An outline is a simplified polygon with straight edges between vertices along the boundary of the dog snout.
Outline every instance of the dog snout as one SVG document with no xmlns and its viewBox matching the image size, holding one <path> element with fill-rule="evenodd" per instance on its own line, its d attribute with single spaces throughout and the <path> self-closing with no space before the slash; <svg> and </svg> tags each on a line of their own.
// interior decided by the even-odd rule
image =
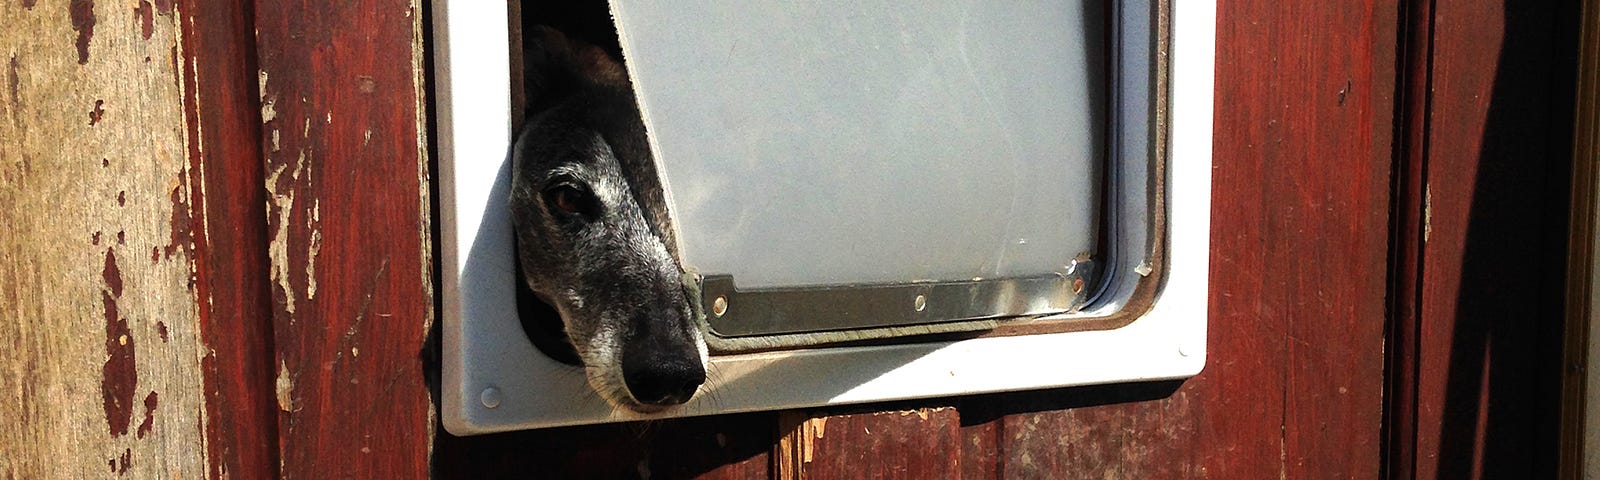
<svg viewBox="0 0 1600 480">
<path fill-rule="evenodd" d="M 626 347 L 622 362 L 622 370 L 624 382 L 629 392 L 639 403 L 658 406 L 671 406 L 687 402 L 705 381 L 706 373 L 695 345 L 686 339 L 656 337 L 652 338 L 640 338 Z"/>
<path fill-rule="evenodd" d="M 666 406 L 689 402 L 706 378 L 706 369 L 699 365 L 699 358 L 688 355 L 656 355 L 656 357 L 644 357 L 636 362 L 627 362 L 626 357 L 622 362 L 622 381 L 626 382 L 629 391 L 640 404 Z"/>
<path fill-rule="evenodd" d="M 678 405 L 688 401 L 704 381 L 706 373 L 696 360 L 692 362 L 685 359 L 671 359 L 658 363 L 650 363 L 624 368 L 624 380 L 631 394 L 638 401 L 644 404 L 662 406 Z"/>
</svg>

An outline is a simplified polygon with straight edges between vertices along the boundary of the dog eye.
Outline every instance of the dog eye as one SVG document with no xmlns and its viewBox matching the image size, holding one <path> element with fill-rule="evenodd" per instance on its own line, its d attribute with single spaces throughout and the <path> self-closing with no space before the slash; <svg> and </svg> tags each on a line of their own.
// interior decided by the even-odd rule
<svg viewBox="0 0 1600 480">
<path fill-rule="evenodd" d="M 594 196 L 585 190 L 569 184 L 559 184 L 546 189 L 543 194 L 546 205 L 556 212 L 574 215 L 580 215 L 592 218 L 597 217 L 599 212 L 598 203 Z"/>
</svg>

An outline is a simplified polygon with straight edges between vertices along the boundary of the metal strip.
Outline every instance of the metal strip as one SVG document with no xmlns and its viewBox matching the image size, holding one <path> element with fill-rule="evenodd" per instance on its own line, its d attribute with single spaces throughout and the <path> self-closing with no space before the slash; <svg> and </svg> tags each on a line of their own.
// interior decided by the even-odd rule
<svg viewBox="0 0 1600 480">
<path fill-rule="evenodd" d="M 740 291 L 731 275 L 716 275 L 704 277 L 702 300 L 711 334 L 722 337 L 733 337 L 833 331 L 930 324 L 1009 317 L 1046 315 L 1071 312 L 1082 306 L 1092 290 L 1093 263 L 1082 255 L 1071 263 L 1069 272 L 1036 277 L 900 284 L 855 285 Z"/>
</svg>

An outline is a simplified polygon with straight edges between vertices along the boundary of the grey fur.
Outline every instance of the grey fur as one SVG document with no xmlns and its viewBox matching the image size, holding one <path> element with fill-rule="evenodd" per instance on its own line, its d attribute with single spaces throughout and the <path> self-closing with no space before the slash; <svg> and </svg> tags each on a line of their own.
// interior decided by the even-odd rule
<svg viewBox="0 0 1600 480">
<path fill-rule="evenodd" d="M 530 32 L 526 54 L 529 116 L 515 143 L 510 202 L 518 243 L 518 259 L 530 290 L 561 313 L 565 332 L 584 365 L 589 384 L 613 406 L 648 412 L 686 401 L 703 382 L 707 353 L 682 282 L 661 186 L 630 85 L 620 66 L 595 47 L 580 45 L 551 30 L 542 28 Z M 677 391 L 692 387 L 687 394 L 640 400 L 634 390 L 655 381 L 676 381 Z M 559 188 L 575 192 L 588 202 L 559 203 Z M 576 204 L 584 208 L 577 214 L 560 208 Z"/>
</svg>

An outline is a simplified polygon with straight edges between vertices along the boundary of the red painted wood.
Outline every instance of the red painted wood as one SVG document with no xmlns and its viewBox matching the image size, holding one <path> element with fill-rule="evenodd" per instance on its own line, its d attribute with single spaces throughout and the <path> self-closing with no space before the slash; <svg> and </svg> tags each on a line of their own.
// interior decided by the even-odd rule
<svg viewBox="0 0 1600 480">
<path fill-rule="evenodd" d="M 1287 235 L 1269 264 L 1269 281 L 1287 286 L 1268 302 L 1288 325 L 1282 342 L 1286 348 L 1284 469 L 1290 478 L 1374 478 L 1379 474 L 1386 307 L 1383 301 L 1388 282 L 1383 274 L 1387 267 L 1394 100 L 1398 6 L 1394 1 L 1378 1 L 1355 5 L 1329 4 L 1287 14 L 1326 18 L 1343 27 L 1339 31 L 1307 37 L 1282 39 L 1309 53 L 1333 45 L 1345 45 L 1327 58 L 1282 65 L 1276 77 L 1280 85 L 1298 84 L 1282 91 L 1290 108 L 1283 113 L 1286 136 L 1266 128 L 1264 140 L 1283 135 L 1285 150 L 1266 149 L 1278 162 L 1299 160 L 1295 168 L 1270 167 L 1269 184 L 1281 185 L 1279 206 L 1268 210 L 1269 228 L 1280 227 L 1272 236 Z M 1292 107 L 1294 97 L 1304 98 L 1304 107 Z M 1304 182 L 1309 175 L 1320 176 L 1318 182 Z M 1314 154 L 1294 152 L 1296 146 Z"/>
<path fill-rule="evenodd" d="M 960 474 L 964 436 L 961 429 L 959 414 L 955 408 L 944 407 L 841 415 L 792 416 L 796 421 L 786 424 L 786 438 L 778 448 L 785 449 L 774 464 L 776 478 L 801 479 L 957 478 Z"/>
<path fill-rule="evenodd" d="M 1144 430 L 1139 430 L 1145 405 L 1123 405 L 1098 408 L 1073 408 L 1030 414 L 1014 414 L 1002 420 L 1002 443 L 1005 453 L 1000 460 L 1000 471 L 1005 478 L 1045 478 L 1074 473 L 1104 475 L 1111 478 L 1152 478 L 1150 471 L 1166 465 L 1140 461 L 1151 453 L 1159 453 L 1162 443 L 1136 442 L 1134 435 L 1144 434 Z M 1169 469 L 1166 474 L 1179 474 Z"/>
<path fill-rule="evenodd" d="M 188 231 L 174 231 L 174 242 L 163 255 L 189 254 L 195 262 L 194 287 L 200 306 L 201 328 L 209 353 L 202 361 L 206 382 L 206 451 L 210 478 L 269 478 L 278 475 L 276 407 L 274 403 L 272 329 L 268 276 L 260 120 L 252 13 L 247 3 L 214 4 L 183 0 L 175 11 L 173 2 L 142 2 L 138 11 L 148 26 L 152 15 L 182 15 L 184 102 L 190 142 L 189 211 L 199 214 L 189 221 L 174 221 L 174 227 L 187 226 Z"/>
<path fill-rule="evenodd" d="M 1548 478 L 1556 473 L 1567 197 L 1570 169 L 1578 2 L 1567 1 L 1535 5 L 1516 2 L 1451 0 L 1434 3 L 1431 96 L 1429 100 L 1419 316 L 1416 475 L 1422 478 Z"/>
<path fill-rule="evenodd" d="M 1000 462 L 1000 440 L 1001 428 L 995 403 L 991 401 L 979 401 L 969 400 L 958 403 L 962 437 L 961 478 L 965 480 L 1001 479 Z"/>
<path fill-rule="evenodd" d="M 1352 5 L 1302 2 L 1230 2 L 1219 5 L 1217 102 L 1213 192 L 1210 350 L 1207 370 L 1191 386 L 1200 435 L 1196 455 L 1201 473 L 1214 478 L 1372 478 L 1378 474 L 1385 309 L 1387 238 L 1397 7 L 1393 2 L 1377 1 Z"/>
<path fill-rule="evenodd" d="M 423 112 L 419 110 L 420 68 L 420 6 L 415 2 L 388 0 L 313 2 L 263 0 L 255 3 L 255 28 L 259 55 L 268 225 L 268 248 L 278 373 L 276 384 L 282 475 L 289 478 L 419 478 L 427 476 L 434 419 L 420 357 L 433 311 L 426 171 L 419 132 Z"/>
</svg>

